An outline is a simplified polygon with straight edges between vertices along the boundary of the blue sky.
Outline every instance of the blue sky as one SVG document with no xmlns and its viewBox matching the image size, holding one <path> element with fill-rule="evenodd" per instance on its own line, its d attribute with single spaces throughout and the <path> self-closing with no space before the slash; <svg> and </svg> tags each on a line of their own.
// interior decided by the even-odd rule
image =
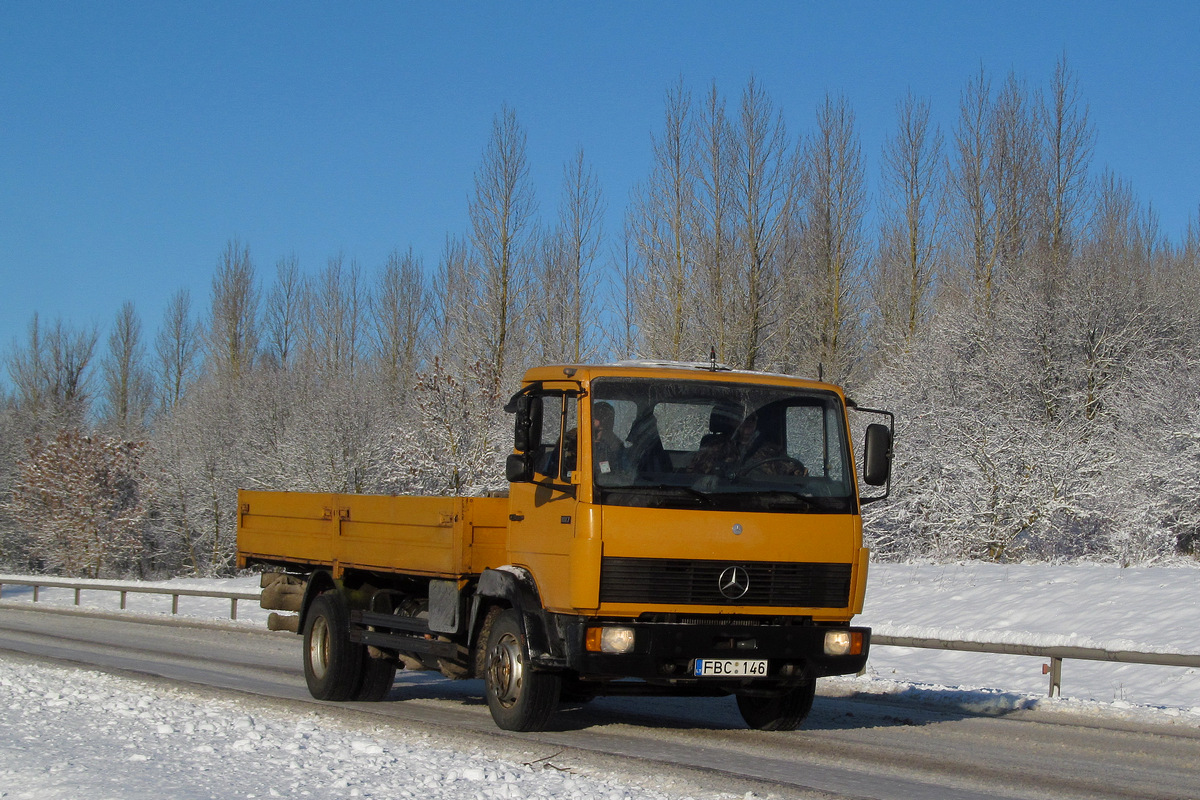
<svg viewBox="0 0 1200 800">
<path fill-rule="evenodd" d="M 631 188 L 647 174 L 666 89 L 681 78 L 697 92 L 714 81 L 732 101 L 752 74 L 765 86 L 795 136 L 810 130 L 816 105 L 827 92 L 845 94 L 855 110 L 872 181 L 898 99 L 909 90 L 930 98 L 942 129 L 949 135 L 964 82 L 982 66 L 999 82 L 1012 69 L 1033 87 L 1044 86 L 1063 53 L 1078 76 L 1098 134 L 1094 168 L 1112 168 L 1158 211 L 1166 234 L 1177 239 L 1200 205 L 1200 3 L 969 3 L 775 2 L 552 3 L 66 2 L 2 0 L 0 18 L 0 353 L 23 333 L 31 315 L 100 327 L 102 337 L 123 301 L 133 300 L 150 339 L 173 292 L 189 287 L 197 307 L 206 305 L 213 270 L 227 241 L 235 237 L 248 244 L 262 280 L 269 281 L 279 258 L 292 255 L 312 274 L 338 253 L 357 261 L 369 277 L 394 249 L 413 247 L 432 271 L 447 235 L 465 233 L 472 180 L 496 113 L 507 103 L 528 132 L 528 156 L 543 217 L 554 216 L 564 162 L 581 146 L 599 178 L 609 207 L 608 232 L 616 233 Z"/>
</svg>

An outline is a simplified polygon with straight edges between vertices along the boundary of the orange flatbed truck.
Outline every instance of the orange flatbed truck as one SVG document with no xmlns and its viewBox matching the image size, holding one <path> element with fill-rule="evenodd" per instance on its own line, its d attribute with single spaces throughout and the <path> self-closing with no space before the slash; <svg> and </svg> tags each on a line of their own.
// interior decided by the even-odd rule
<svg viewBox="0 0 1200 800">
<path fill-rule="evenodd" d="M 863 606 L 869 554 L 862 541 L 861 506 L 888 495 L 894 422 L 890 412 L 858 408 L 837 386 L 788 376 L 730 370 L 715 364 L 624 362 L 600 366 L 550 366 L 531 369 L 505 409 L 514 415 L 514 448 L 506 463 L 507 497 L 421 497 L 239 491 L 238 566 L 263 569 L 262 606 L 290 614 L 271 614 L 270 627 L 303 634 L 304 673 L 312 696 L 325 700 L 384 700 L 399 667 L 439 669 L 451 678 L 481 677 L 492 718 L 504 730 L 540 730 L 561 701 L 616 694 L 733 695 L 748 726 L 766 730 L 794 730 L 810 710 L 818 677 L 858 673 L 866 663 L 871 631 L 849 624 Z M 848 410 L 880 416 L 865 427 L 861 478 L 855 469 Z M 860 496 L 859 483 L 885 488 L 873 497 Z"/>
</svg>

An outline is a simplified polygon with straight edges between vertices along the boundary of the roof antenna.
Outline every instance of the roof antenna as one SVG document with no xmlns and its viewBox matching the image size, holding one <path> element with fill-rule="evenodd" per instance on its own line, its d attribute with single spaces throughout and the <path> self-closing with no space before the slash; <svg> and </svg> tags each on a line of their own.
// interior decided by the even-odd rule
<svg viewBox="0 0 1200 800">
<path fill-rule="evenodd" d="M 710 371 L 715 372 L 717 371 L 717 357 L 715 351 L 715 346 L 710 347 Z"/>
<path fill-rule="evenodd" d="M 819 362 L 818 367 L 818 381 L 823 381 L 823 363 Z"/>
</svg>

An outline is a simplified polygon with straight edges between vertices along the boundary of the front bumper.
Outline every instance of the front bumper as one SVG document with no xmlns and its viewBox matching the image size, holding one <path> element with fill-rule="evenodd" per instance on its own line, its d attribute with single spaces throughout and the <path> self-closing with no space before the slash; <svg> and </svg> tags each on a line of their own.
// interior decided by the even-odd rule
<svg viewBox="0 0 1200 800">
<path fill-rule="evenodd" d="M 653 682 L 709 684 L 714 679 L 694 677 L 692 668 L 696 659 L 767 659 L 768 671 L 765 677 L 733 679 L 733 683 L 792 685 L 827 676 L 859 673 L 865 666 L 869 651 L 870 629 L 862 627 L 816 625 L 807 620 L 771 622 L 756 622 L 731 618 L 727 621 L 686 621 L 600 620 L 576 617 L 558 619 L 565 650 L 565 665 L 585 680 L 614 680 L 624 678 L 638 678 Z M 629 628 L 634 630 L 634 644 L 631 652 L 620 654 L 589 652 L 583 647 L 586 628 L 607 625 Z M 862 635 L 861 653 L 833 656 L 825 653 L 825 635 L 831 631 L 848 631 Z"/>
</svg>

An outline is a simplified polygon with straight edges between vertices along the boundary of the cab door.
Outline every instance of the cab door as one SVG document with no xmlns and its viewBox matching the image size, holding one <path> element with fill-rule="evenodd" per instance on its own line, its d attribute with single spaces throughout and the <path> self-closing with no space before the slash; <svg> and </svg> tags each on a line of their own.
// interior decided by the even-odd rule
<svg viewBox="0 0 1200 800">
<path fill-rule="evenodd" d="M 531 395 L 533 427 L 530 431 L 533 446 L 530 451 L 532 474 L 529 480 L 510 484 L 508 554 L 510 563 L 526 567 L 534 575 L 544 608 L 555 610 L 569 610 L 569 557 L 575 530 L 578 485 L 575 481 L 579 454 L 578 409 L 579 384 L 564 383 L 563 385 L 545 384 Z"/>
</svg>

